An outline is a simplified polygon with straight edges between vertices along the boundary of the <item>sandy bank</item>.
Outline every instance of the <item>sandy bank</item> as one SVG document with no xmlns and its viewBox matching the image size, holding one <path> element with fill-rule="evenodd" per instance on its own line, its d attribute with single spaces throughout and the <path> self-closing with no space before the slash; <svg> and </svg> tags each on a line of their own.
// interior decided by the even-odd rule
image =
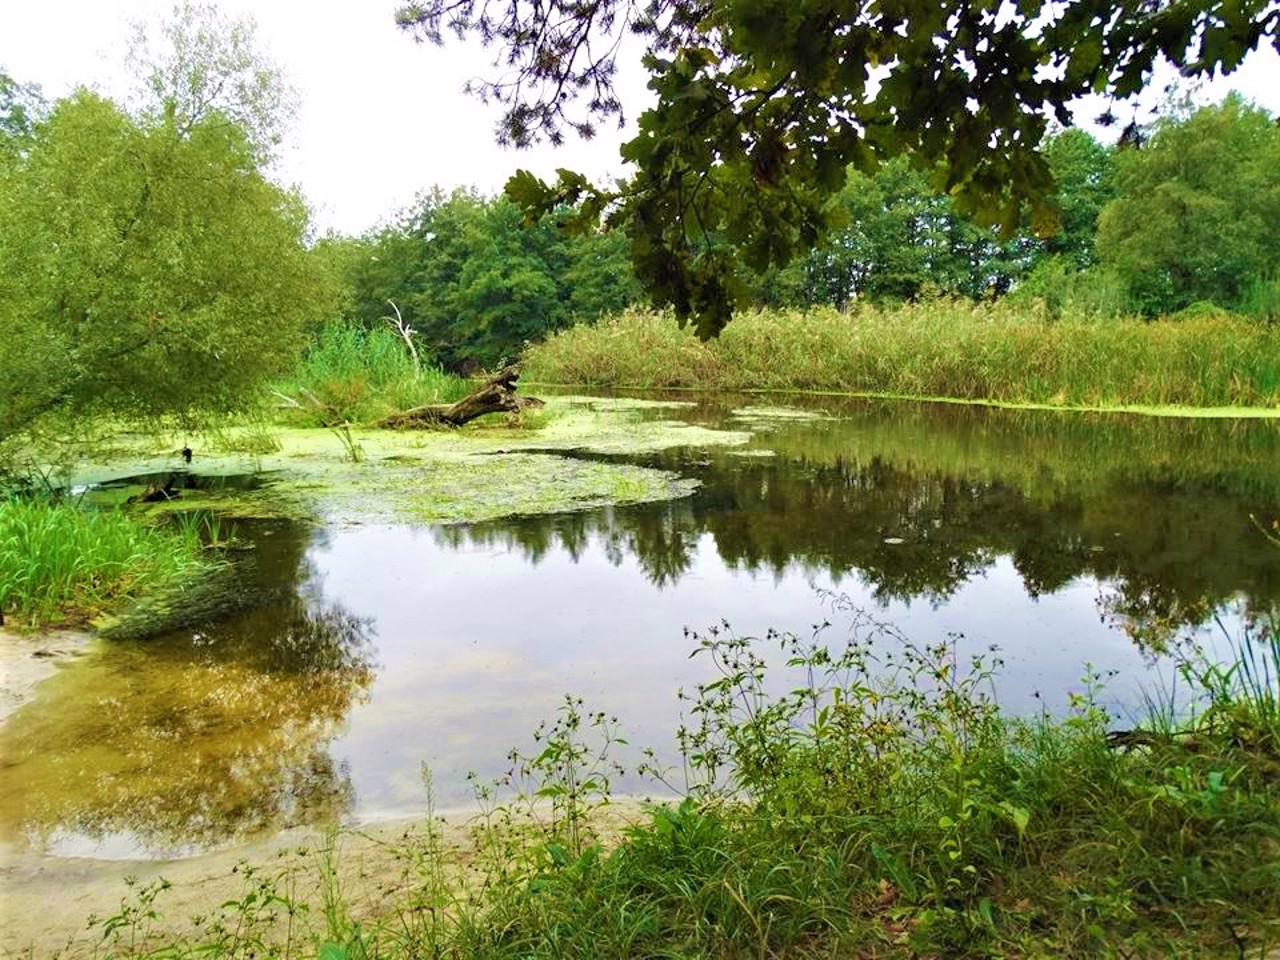
<svg viewBox="0 0 1280 960">
<path fill-rule="evenodd" d="M 72 631 L 59 631 L 25 634 L 0 627 L 0 723 L 32 698 L 39 683 L 56 672 L 58 663 L 78 655 L 89 639 L 88 633 Z"/>
<path fill-rule="evenodd" d="M 474 857 L 469 813 L 461 812 L 437 818 L 437 858 L 428 855 L 428 827 L 425 818 L 392 820 L 328 831 L 321 828 L 297 828 L 260 841 L 183 860 L 104 860 L 52 857 L 0 849 L 0 956 L 86 956 L 101 948 L 104 919 L 119 913 L 123 900 L 136 900 L 136 892 L 164 880 L 170 885 L 154 900 L 158 917 L 149 927 L 151 936 L 170 940 L 195 932 L 193 918 L 214 916 L 222 904 L 242 897 L 257 883 L 268 879 L 279 893 L 306 906 L 303 923 L 316 936 L 323 930 L 323 891 L 327 877 L 336 878 L 344 904 L 353 919 L 383 916 L 408 903 L 414 890 L 423 888 L 430 879 L 425 864 L 436 863 L 454 891 L 467 882 L 466 866 Z M 643 802 L 622 798 L 594 816 L 597 828 L 607 843 L 617 838 L 623 827 L 643 816 Z"/>
</svg>

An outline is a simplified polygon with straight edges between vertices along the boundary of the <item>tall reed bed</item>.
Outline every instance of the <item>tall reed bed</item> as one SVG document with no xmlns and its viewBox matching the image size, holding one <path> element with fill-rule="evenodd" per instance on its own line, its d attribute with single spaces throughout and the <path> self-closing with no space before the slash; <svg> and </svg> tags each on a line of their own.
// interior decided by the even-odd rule
<svg viewBox="0 0 1280 960">
<path fill-rule="evenodd" d="M 27 626 L 85 622 L 143 594 L 178 586 L 205 569 L 209 562 L 204 558 L 201 524 L 191 521 L 158 525 L 122 511 L 87 509 L 73 500 L 16 498 L 0 501 L 0 608 L 14 625 Z"/>
<path fill-rule="evenodd" d="M 887 309 L 866 305 L 846 313 L 824 307 L 805 311 L 759 311 L 738 315 L 716 340 L 701 344 L 689 329 L 681 330 L 670 316 L 634 311 L 591 326 L 574 327 L 530 348 L 525 361 L 528 380 L 607 387 L 814 390 L 1079 406 L 1280 406 L 1280 330 L 1219 313 L 1153 321 L 1068 316 L 1054 320 L 1009 305 L 940 300 Z"/>
<path fill-rule="evenodd" d="M 302 401 L 298 415 L 307 425 L 332 425 L 318 423 L 316 408 L 321 407 L 340 419 L 353 423 L 374 421 L 390 413 L 433 402 L 452 402 L 468 392 L 468 382 L 430 364 L 417 365 L 401 338 L 386 327 L 367 328 L 350 324 L 332 324 L 322 329 L 291 376 L 276 386 L 276 392 Z"/>
</svg>

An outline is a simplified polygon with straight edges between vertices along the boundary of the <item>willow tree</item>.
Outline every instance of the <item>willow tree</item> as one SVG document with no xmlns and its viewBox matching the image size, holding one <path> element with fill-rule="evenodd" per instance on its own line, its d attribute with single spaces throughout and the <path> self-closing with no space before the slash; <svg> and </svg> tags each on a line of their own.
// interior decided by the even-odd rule
<svg viewBox="0 0 1280 960">
<path fill-rule="evenodd" d="M 0 109 L 18 147 L 0 153 L 0 349 L 0 441 L 52 413 L 150 415 L 232 409 L 254 399 L 254 387 L 292 361 L 302 346 L 302 328 L 336 305 L 328 274 L 304 246 L 308 214 L 299 196 L 274 183 L 264 174 L 287 118 L 286 86 L 271 65 L 254 50 L 252 22 L 226 19 L 207 5 L 182 3 L 157 32 L 138 27 L 130 56 L 141 89 L 130 110 L 82 90 L 46 109 L 33 107 L 33 92 L 0 77 Z"/>
<path fill-rule="evenodd" d="M 145 127 L 110 100 L 83 91 L 55 105 L 48 119 L 36 126 L 28 150 L 0 172 L 0 355 L 0 439 L 50 412 L 148 414 L 234 408 L 245 401 L 262 378 L 280 369 L 299 346 L 303 324 L 323 308 L 323 285 L 303 244 L 307 213 L 299 198 L 268 181 L 257 169 L 255 149 L 238 127 L 215 116 L 181 127 L 172 119 Z"/>
<path fill-rule="evenodd" d="M 826 200 L 843 188 L 850 168 L 869 175 L 887 158 L 905 154 L 963 214 L 1012 234 L 1027 213 L 1037 232 L 1050 233 L 1058 226 L 1050 168 L 1036 149 L 1051 122 L 1070 123 L 1069 103 L 1088 92 L 1127 97 L 1139 92 L 1162 57 L 1192 76 L 1231 70 L 1263 40 L 1276 45 L 1280 6 L 1272 0 L 976 0 L 422 0 L 400 8 L 398 22 L 421 38 L 438 42 L 448 30 L 499 46 L 500 76 L 475 90 L 505 106 L 498 139 L 518 145 L 594 133 L 599 123 L 620 119 L 623 107 L 614 86 L 623 37 L 639 34 L 656 104 L 639 117 L 639 132 L 621 150 L 637 171 L 620 189 L 601 190 L 568 170 L 553 185 L 521 172 L 508 184 L 508 194 L 533 214 L 565 202 L 580 203 L 584 224 L 606 214 L 628 230 L 637 275 L 658 302 L 671 304 L 681 319 L 696 318 L 699 334 L 714 335 L 729 318 L 746 267 L 761 272 L 816 244 L 827 226 Z"/>
</svg>

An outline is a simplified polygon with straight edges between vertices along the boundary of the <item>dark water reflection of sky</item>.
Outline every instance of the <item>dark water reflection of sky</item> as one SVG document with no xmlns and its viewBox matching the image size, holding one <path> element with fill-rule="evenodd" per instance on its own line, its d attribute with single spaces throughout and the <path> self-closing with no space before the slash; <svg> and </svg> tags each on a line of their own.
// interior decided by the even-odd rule
<svg viewBox="0 0 1280 960">
<path fill-rule="evenodd" d="M 671 502 L 452 527 L 248 525 L 240 533 L 256 541 L 240 575 L 241 608 L 148 639 L 99 642 L 89 655 L 66 665 L 1 730 L 0 838 L 61 854 L 118 855 L 190 853 L 301 823 L 412 814 L 425 808 L 421 765 L 430 766 L 440 808 L 468 803 L 467 773 L 496 776 L 512 746 L 529 747 L 536 723 L 551 717 L 567 692 L 615 715 L 633 746 L 654 746 L 669 759 L 680 713 L 675 694 L 711 676 L 684 628 L 703 629 L 725 618 L 739 634 L 763 634 L 770 626 L 804 635 L 829 612 L 818 590 L 837 591 L 921 644 L 955 633 L 962 654 L 1000 647 L 999 700 L 1013 712 L 1064 708 L 1086 665 L 1117 673 L 1106 695 L 1120 709 L 1160 682 L 1129 633 L 1159 638 L 1239 632 L 1241 615 L 1274 609 L 1280 594 L 1280 554 L 1254 526 L 1280 515 L 1280 422 L 1189 421 L 1006 412 L 927 405 L 811 400 L 824 419 L 787 419 L 714 398 L 663 416 L 754 431 L 747 448 L 675 451 L 638 460 L 700 480 L 696 495 Z M 839 643 L 844 621 L 838 615 L 826 638 Z"/>
</svg>

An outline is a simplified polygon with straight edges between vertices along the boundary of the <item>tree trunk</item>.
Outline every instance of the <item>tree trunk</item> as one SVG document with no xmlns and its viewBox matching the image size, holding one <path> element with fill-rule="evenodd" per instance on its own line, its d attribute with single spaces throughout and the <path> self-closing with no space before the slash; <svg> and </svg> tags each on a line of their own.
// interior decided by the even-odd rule
<svg viewBox="0 0 1280 960">
<path fill-rule="evenodd" d="M 393 429 L 413 429 L 437 426 L 460 426 L 480 416 L 493 413 L 515 412 L 532 407 L 542 406 L 543 402 L 537 398 L 517 396 L 515 391 L 520 368 L 513 364 L 492 376 L 473 392 L 455 403 L 426 405 L 393 414 L 380 421 L 377 426 Z"/>
</svg>

